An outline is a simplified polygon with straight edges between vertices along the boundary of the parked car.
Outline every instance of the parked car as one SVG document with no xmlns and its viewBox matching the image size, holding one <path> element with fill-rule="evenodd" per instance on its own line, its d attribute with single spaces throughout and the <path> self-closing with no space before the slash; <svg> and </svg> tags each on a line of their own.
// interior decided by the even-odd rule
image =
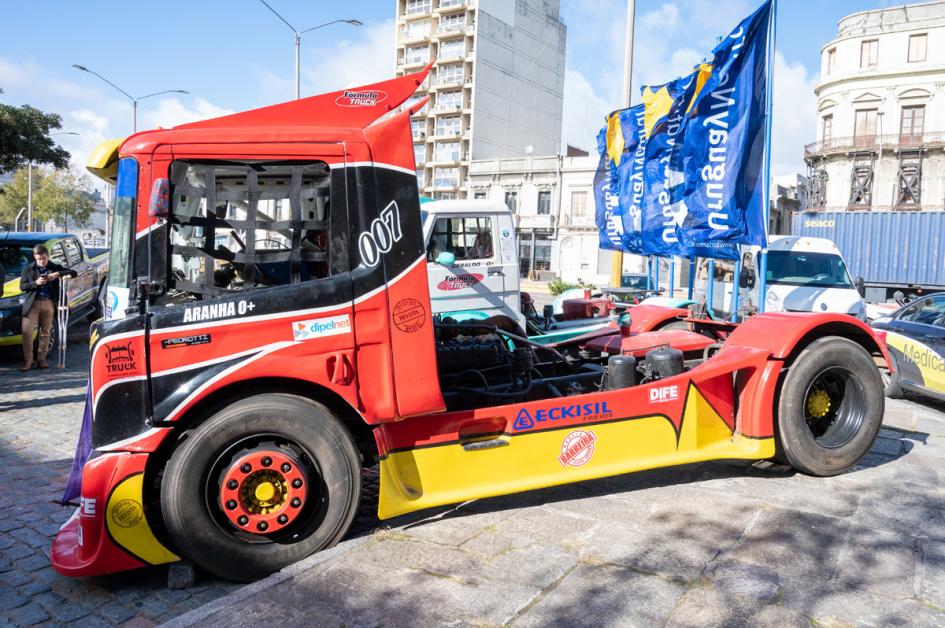
<svg viewBox="0 0 945 628">
<path fill-rule="evenodd" d="M 886 340 L 894 371 L 886 377 L 886 395 L 892 397 L 899 396 L 904 391 L 916 392 L 945 401 L 945 294 L 941 293 L 921 298 L 906 305 L 890 316 L 873 321 L 873 327 L 886 332 Z"/>
<path fill-rule="evenodd" d="M 70 325 L 86 318 L 90 321 L 101 317 L 103 313 L 104 294 L 109 265 L 107 252 L 91 257 L 82 244 L 74 235 L 64 233 L 2 232 L 0 236 L 0 263 L 5 268 L 4 288 L 0 302 L 0 346 L 19 345 L 22 340 L 21 333 L 22 307 L 25 297 L 19 286 L 21 272 L 33 259 L 32 250 L 35 245 L 42 244 L 49 248 L 51 261 L 77 271 L 77 277 L 69 279 L 66 292 L 70 309 Z"/>
</svg>

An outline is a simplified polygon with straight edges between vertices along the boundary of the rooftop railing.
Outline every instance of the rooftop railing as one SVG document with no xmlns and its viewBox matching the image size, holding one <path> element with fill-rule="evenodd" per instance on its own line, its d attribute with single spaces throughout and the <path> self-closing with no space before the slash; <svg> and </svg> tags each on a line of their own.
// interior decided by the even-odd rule
<svg viewBox="0 0 945 628">
<path fill-rule="evenodd" d="M 869 135 L 861 136 L 835 137 L 805 145 L 805 157 L 826 153 L 854 151 L 859 150 L 936 147 L 945 145 L 945 133 L 926 133 L 922 134 Z"/>
</svg>

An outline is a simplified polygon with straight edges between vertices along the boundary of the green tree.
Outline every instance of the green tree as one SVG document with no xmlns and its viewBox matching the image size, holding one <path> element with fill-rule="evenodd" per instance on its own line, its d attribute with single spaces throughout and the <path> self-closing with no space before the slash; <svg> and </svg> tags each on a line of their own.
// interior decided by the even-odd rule
<svg viewBox="0 0 945 628">
<path fill-rule="evenodd" d="M 46 113 L 28 105 L 17 107 L 0 103 L 0 173 L 12 170 L 23 164 L 31 161 L 35 164 L 48 164 L 58 168 L 67 168 L 70 155 L 66 150 L 56 145 L 49 131 L 61 128 L 61 118 L 58 114 Z"/>
<path fill-rule="evenodd" d="M 15 229 L 14 220 L 21 209 L 27 207 L 28 201 L 28 175 L 27 168 L 23 167 L 16 170 L 13 174 L 12 180 L 0 187 L 0 224 L 11 229 Z M 37 178 L 40 174 L 40 169 L 34 167 L 34 193 L 36 190 Z M 21 225 L 25 225 L 25 216 L 21 221 Z"/>
<path fill-rule="evenodd" d="M 68 169 L 46 172 L 34 194 L 34 216 L 43 222 L 54 219 L 64 230 L 72 226 L 85 226 L 94 209 L 96 195 L 88 177 L 80 176 Z"/>
</svg>

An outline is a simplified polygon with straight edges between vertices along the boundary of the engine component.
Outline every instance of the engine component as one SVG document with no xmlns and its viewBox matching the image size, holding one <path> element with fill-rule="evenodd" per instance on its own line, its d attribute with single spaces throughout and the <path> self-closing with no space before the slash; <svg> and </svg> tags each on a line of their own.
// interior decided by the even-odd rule
<svg viewBox="0 0 945 628">
<path fill-rule="evenodd" d="M 525 374 L 530 373 L 534 365 L 533 352 L 531 348 L 527 347 L 518 347 L 513 350 L 512 361 L 513 369 L 520 374 Z"/>
<path fill-rule="evenodd" d="M 652 371 L 656 373 L 660 378 L 668 378 L 682 373 L 684 369 L 683 351 L 669 347 L 661 347 L 647 352 L 645 359 Z"/>
<path fill-rule="evenodd" d="M 446 342 L 439 342 L 436 347 L 438 370 L 442 373 L 449 373 L 474 369 L 488 368 L 503 365 L 509 363 L 509 352 L 503 341 L 497 336 L 493 334 L 479 336 L 460 336 Z"/>
<path fill-rule="evenodd" d="M 614 390 L 631 387 L 637 385 L 637 360 L 634 356 L 613 355 L 608 359 L 607 366 L 607 389 Z"/>
</svg>

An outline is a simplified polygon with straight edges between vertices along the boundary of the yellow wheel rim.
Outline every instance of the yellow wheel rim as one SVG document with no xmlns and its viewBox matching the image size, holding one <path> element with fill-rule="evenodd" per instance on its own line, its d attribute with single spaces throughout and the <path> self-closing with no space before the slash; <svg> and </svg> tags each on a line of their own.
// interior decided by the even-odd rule
<svg viewBox="0 0 945 628">
<path fill-rule="evenodd" d="M 828 414 L 831 408 L 831 401 L 827 392 L 819 388 L 810 392 L 807 400 L 806 407 L 808 415 L 815 418 L 822 418 Z"/>
</svg>

